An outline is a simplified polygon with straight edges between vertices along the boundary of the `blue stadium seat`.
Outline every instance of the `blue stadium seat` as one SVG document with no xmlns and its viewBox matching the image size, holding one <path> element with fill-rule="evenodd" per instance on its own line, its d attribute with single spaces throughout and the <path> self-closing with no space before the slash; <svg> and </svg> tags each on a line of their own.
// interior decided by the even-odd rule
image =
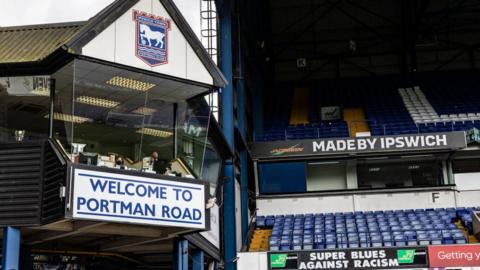
<svg viewBox="0 0 480 270">
<path fill-rule="evenodd" d="M 460 244 L 468 242 L 462 232 L 454 223 L 456 218 L 460 218 L 464 224 L 468 225 L 471 211 L 475 208 L 461 208 L 459 209 L 436 209 L 393 211 L 371 211 L 351 213 L 297 215 L 258 216 L 256 220 L 256 227 L 261 228 L 265 227 L 268 219 L 269 224 L 273 224 L 272 235 L 269 242 L 271 250 L 288 250 L 338 248 L 347 248 L 393 246 L 405 246 L 449 244 Z"/>
</svg>

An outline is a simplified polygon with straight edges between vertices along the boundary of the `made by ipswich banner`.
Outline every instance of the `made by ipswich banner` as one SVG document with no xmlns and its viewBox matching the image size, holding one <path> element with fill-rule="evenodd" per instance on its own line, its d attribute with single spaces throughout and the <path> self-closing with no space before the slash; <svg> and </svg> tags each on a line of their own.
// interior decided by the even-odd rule
<svg viewBox="0 0 480 270">
<path fill-rule="evenodd" d="M 255 142 L 252 146 L 252 155 L 254 159 L 290 157 L 293 156 L 313 156 L 336 155 L 344 155 L 383 152 L 400 152 L 413 151 L 458 149 L 465 148 L 466 144 L 465 132 L 460 131 L 454 132 L 414 134 L 383 136 L 360 137 L 352 138 L 316 139 L 304 140 L 292 140 L 261 142 Z"/>
<path fill-rule="evenodd" d="M 178 227 L 204 229 L 206 228 L 205 193 L 205 184 L 200 184 L 166 180 L 122 174 L 95 171 L 75 168 L 74 172 L 72 204 L 72 218 L 116 222 Z"/>
<path fill-rule="evenodd" d="M 270 252 L 268 255 L 268 270 L 280 269 L 285 270 L 293 270 L 334 269 L 347 269 L 351 270 L 364 269 L 382 269 L 425 268 L 428 264 L 426 247 L 402 247 L 400 248 L 374 248 L 358 249 L 336 250 L 318 250 L 290 252 Z"/>
</svg>

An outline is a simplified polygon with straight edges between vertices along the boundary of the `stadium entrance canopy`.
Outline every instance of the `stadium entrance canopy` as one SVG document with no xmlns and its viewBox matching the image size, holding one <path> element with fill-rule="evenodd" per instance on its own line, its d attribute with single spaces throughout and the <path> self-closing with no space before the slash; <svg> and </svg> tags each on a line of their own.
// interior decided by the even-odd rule
<svg viewBox="0 0 480 270">
<path fill-rule="evenodd" d="M 33 246 L 37 253 L 52 253 L 88 254 L 93 249 L 98 256 L 109 256 L 128 263 L 147 266 L 170 265 L 174 237 L 190 233 L 189 240 L 216 260 L 220 258 L 219 245 L 218 206 L 206 206 L 209 198 L 214 197 L 223 161 L 231 155 L 204 96 L 227 84 L 227 82 L 171 0 L 117 0 L 86 22 L 0 28 L 0 186 L 0 225 L 21 227 L 22 242 Z M 119 253 L 136 254 L 135 259 L 127 258 Z M 149 256 L 150 252 L 167 254 L 167 256 Z M 216 224 L 209 223 L 212 214 Z M 207 231 L 203 236 L 193 233 Z"/>
</svg>

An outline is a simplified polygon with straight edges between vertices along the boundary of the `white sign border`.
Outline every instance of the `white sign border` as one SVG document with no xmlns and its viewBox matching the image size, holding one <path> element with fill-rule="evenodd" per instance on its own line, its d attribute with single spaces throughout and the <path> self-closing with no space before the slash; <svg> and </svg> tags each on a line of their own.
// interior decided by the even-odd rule
<svg viewBox="0 0 480 270">
<path fill-rule="evenodd" d="M 113 169 L 89 166 L 87 165 L 69 163 L 67 175 L 67 192 L 65 206 L 65 218 L 73 220 L 80 220 L 104 222 L 118 224 L 126 224 L 136 226 L 146 226 L 162 228 L 163 227 L 185 229 L 198 230 L 199 232 L 210 230 L 210 209 L 206 209 L 206 202 L 209 196 L 208 187 L 209 189 L 208 183 L 205 181 L 194 179 L 183 178 L 161 175 L 153 174 L 149 174 L 133 171 L 123 171 L 119 169 Z M 180 184 L 191 184 L 203 186 L 204 192 L 204 217 L 205 221 L 203 222 L 204 226 L 203 228 L 184 226 L 179 221 L 174 223 L 179 225 L 169 224 L 163 224 L 159 225 L 144 223 L 133 221 L 104 220 L 92 218 L 80 217 L 74 217 L 73 215 L 75 203 L 74 202 L 74 185 L 75 171 L 77 170 L 84 170 L 96 173 L 107 173 L 121 175 L 125 175 L 131 177 L 135 177 L 160 180 L 161 181 L 177 182 Z"/>
</svg>

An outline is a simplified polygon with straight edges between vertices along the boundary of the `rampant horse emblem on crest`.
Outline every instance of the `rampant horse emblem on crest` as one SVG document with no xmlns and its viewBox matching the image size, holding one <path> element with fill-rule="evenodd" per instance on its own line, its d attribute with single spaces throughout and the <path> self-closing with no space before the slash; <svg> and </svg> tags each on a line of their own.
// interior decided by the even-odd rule
<svg viewBox="0 0 480 270">
<path fill-rule="evenodd" d="M 135 43 L 136 56 L 149 65 L 154 66 L 160 65 L 168 63 L 168 33 L 170 29 L 170 20 L 156 15 L 134 10 L 132 15 L 136 25 L 136 45 Z"/>
</svg>

